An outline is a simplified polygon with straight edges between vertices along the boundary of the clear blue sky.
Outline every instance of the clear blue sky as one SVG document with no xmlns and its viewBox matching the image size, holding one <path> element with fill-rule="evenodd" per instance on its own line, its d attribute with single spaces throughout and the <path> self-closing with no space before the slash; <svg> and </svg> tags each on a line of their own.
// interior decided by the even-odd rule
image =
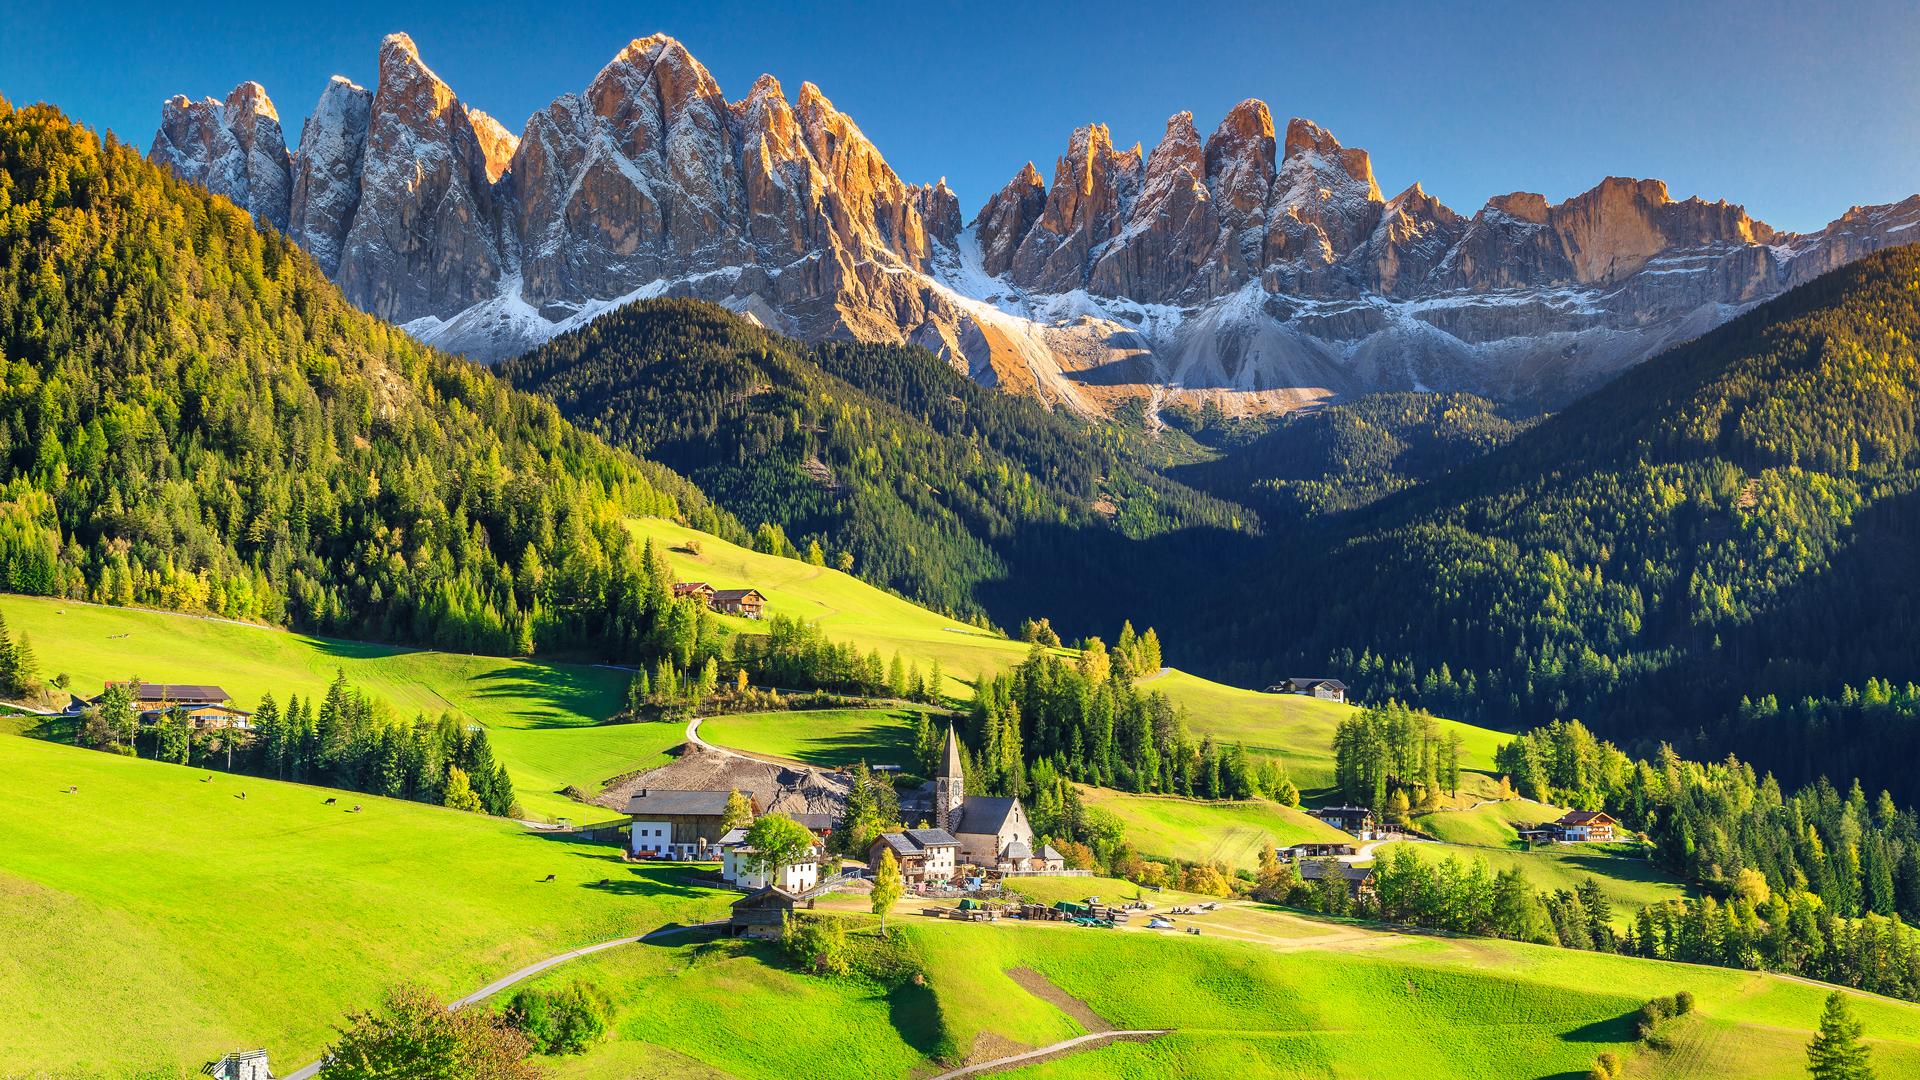
<svg viewBox="0 0 1920 1080">
<path fill-rule="evenodd" d="M 1889 202 L 1920 190 L 1920 6 L 1913 2 L 1785 3 L 1778 0 L 1554 3 L 1322 3 L 842 4 L 806 11 L 789 4 L 541 2 L 506 5 L 443 3 L 171 4 L 7 0 L 0 41 L 0 93 L 17 102 L 45 99 L 146 147 L 164 97 L 219 95 L 249 77 L 265 84 L 292 140 L 331 73 L 372 85 L 378 39 L 393 29 L 411 33 L 429 64 L 464 98 L 518 131 L 530 114 L 561 93 L 580 89 L 627 40 L 661 30 L 682 39 L 735 99 L 768 70 L 793 94 L 809 78 L 857 121 L 906 180 L 950 179 L 969 215 L 1029 158 L 1048 176 L 1074 125 L 1103 120 L 1121 144 L 1156 142 L 1170 113 L 1191 109 L 1204 135 L 1237 100 L 1262 97 L 1278 119 L 1305 115 L 1370 152 L 1387 195 L 1414 181 L 1469 214 L 1492 194 L 1529 189 L 1562 199 L 1611 174 L 1665 178 L 1677 196 L 1727 197 L 1781 228 L 1816 228 L 1854 203 Z"/>
</svg>

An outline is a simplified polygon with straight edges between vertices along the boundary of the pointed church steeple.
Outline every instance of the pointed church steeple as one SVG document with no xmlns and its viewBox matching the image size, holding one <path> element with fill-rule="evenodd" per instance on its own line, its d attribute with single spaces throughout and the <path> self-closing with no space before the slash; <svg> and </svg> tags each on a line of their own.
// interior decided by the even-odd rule
<svg viewBox="0 0 1920 1080">
<path fill-rule="evenodd" d="M 950 724 L 946 748 L 942 764 L 934 780 L 935 826 L 952 832 L 960 827 L 965 800 L 963 768 L 960 750 L 954 726 Z"/>
<path fill-rule="evenodd" d="M 962 776 L 963 770 L 960 750 L 954 725 L 950 724 L 943 763 L 940 776 L 950 778 L 958 778 Z"/>
</svg>

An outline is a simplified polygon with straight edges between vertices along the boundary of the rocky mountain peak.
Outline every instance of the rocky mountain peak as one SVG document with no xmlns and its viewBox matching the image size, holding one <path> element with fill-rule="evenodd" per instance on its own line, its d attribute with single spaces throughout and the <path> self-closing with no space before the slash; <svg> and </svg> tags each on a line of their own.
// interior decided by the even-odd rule
<svg viewBox="0 0 1920 1080">
<path fill-rule="evenodd" d="M 562 95 L 530 118 L 519 138 L 457 97 L 404 34 L 381 42 L 379 84 L 371 91 L 340 78 L 327 85 L 290 156 L 266 91 L 245 83 L 222 101 L 174 98 L 164 106 L 152 158 L 247 207 L 262 224 L 284 225 L 358 305 L 430 341 L 486 360 L 519 352 L 638 296 L 694 296 L 719 302 L 791 335 L 926 343 L 983 380 L 1094 413 L 1130 397 L 1272 411 L 1383 388 L 1463 389 L 1502 397 L 1560 395 L 1711 327 L 1750 304 L 1908 236 L 1920 222 L 1920 199 L 1854 211 L 1819 233 L 1783 236 L 1726 201 L 1675 200 L 1660 181 L 1611 178 L 1557 205 L 1532 192 L 1498 196 L 1466 220 L 1416 185 L 1383 200 L 1366 154 L 1307 119 L 1292 120 L 1278 139 L 1271 110 L 1256 98 L 1237 103 L 1203 141 L 1189 112 L 1175 113 L 1152 154 L 1116 148 L 1104 124 L 1076 129 L 1049 180 L 1030 162 L 981 208 L 964 243 L 959 202 L 946 183 L 906 184 L 853 120 L 808 82 L 791 102 L 770 75 L 730 104 L 709 72 L 675 39 L 661 33 L 629 43 L 579 92 Z"/>
<path fill-rule="evenodd" d="M 1143 166 L 1139 147 L 1123 153 L 1114 149 L 1107 125 L 1096 123 L 1079 127 L 1070 138 L 1067 153 L 1059 159 L 1043 211 L 1016 253 L 1012 268 L 1014 279 L 1024 286 L 1052 291 L 1068 291 L 1086 286 L 1095 248 L 1112 239 L 1124 225 L 1126 208 L 1141 186 Z"/>
<path fill-rule="evenodd" d="M 1271 114 L 1265 102 L 1249 98 L 1231 109 L 1207 140 L 1205 148 L 1206 177 L 1225 236 L 1224 257 L 1228 274 L 1239 279 L 1261 268 L 1266 210 L 1276 172 L 1275 135 Z"/>
<path fill-rule="evenodd" d="M 1007 272 L 1022 241 L 1044 210 L 1047 202 L 1046 184 L 1038 169 L 1030 160 L 1012 180 L 985 203 L 974 220 L 973 227 L 980 252 L 982 267 L 989 275 L 998 276 Z"/>
<path fill-rule="evenodd" d="M 380 80 L 372 100 L 361 165 L 361 197 L 343 245 L 336 277 L 349 298 L 364 310 L 400 323 L 429 316 L 445 317 L 491 294 L 504 266 L 487 153 L 470 114 L 451 89 L 424 62 L 410 37 L 397 32 L 384 38 L 379 53 Z"/>
<path fill-rule="evenodd" d="M 327 274 L 337 273 L 342 245 L 360 201 L 362 163 L 374 93 L 337 74 L 332 78 L 303 127 L 298 154 L 295 161 L 288 234 L 315 258 Z"/>
<path fill-rule="evenodd" d="M 287 228 L 292 186 L 292 166 L 276 110 L 261 84 L 249 81 L 237 85 L 222 102 L 209 97 L 197 102 L 178 94 L 163 104 L 161 125 L 149 152 L 150 159 L 171 169 L 178 177 L 203 186 L 249 211 L 257 222 L 283 230 Z"/>
<path fill-rule="evenodd" d="M 508 169 L 520 139 L 488 114 L 471 106 L 465 106 L 466 112 L 484 154 L 489 181 L 497 181 Z"/>
</svg>

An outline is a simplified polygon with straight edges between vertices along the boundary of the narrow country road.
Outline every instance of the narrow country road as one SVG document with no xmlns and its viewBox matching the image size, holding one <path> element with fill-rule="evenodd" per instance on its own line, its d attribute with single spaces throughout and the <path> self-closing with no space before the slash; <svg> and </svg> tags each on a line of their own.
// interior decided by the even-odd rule
<svg viewBox="0 0 1920 1080">
<path fill-rule="evenodd" d="M 449 1009 L 462 1008 L 484 1000 L 509 987 L 568 961 L 620 946 L 659 940 L 670 936 L 702 930 L 717 929 L 725 924 L 721 920 L 703 923 L 662 927 L 639 936 L 626 936 L 582 947 L 540 960 L 500 978 L 471 993 L 448 1004 Z M 308 1080 L 317 1075 L 324 1061 L 315 1061 L 288 1075 L 282 1080 Z"/>
<path fill-rule="evenodd" d="M 1135 1029 L 1094 1032 L 1017 1054 L 956 1069 L 933 1076 L 928 1080 L 954 1080 L 1014 1066 L 1039 1059 L 1101 1045 L 1122 1038 L 1144 1039 L 1171 1033 L 1168 1029 Z"/>
</svg>

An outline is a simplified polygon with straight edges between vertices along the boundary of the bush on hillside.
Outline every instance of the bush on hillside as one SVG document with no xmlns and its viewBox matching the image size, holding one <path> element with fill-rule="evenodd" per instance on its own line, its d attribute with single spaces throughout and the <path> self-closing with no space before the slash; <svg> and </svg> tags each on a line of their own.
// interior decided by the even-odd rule
<svg viewBox="0 0 1920 1080">
<path fill-rule="evenodd" d="M 550 1054 L 582 1054 L 609 1029 L 613 1016 L 612 1001 L 603 989 L 593 982 L 581 981 L 553 990 L 523 989 L 512 998 L 505 1012 L 506 1020 L 523 1034 L 536 1052 Z"/>
</svg>

